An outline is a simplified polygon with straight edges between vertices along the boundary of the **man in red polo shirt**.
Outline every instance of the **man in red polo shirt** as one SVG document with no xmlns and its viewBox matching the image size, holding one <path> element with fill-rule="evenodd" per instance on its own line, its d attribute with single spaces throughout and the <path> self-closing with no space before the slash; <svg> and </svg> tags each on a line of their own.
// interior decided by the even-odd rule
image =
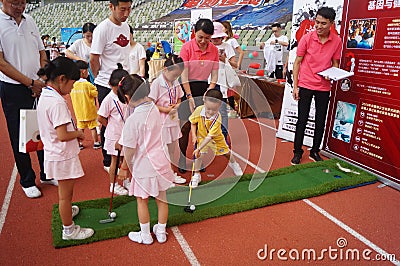
<svg viewBox="0 0 400 266">
<path fill-rule="evenodd" d="M 338 68 L 341 51 L 341 39 L 334 33 L 330 31 L 331 27 L 334 23 L 336 14 L 333 8 L 323 7 L 318 10 L 315 21 L 315 30 L 303 36 L 299 43 L 297 50 L 297 56 L 294 63 L 293 70 L 293 76 L 294 84 L 293 95 L 294 99 L 298 101 L 298 118 L 296 126 L 294 145 L 294 156 L 290 162 L 294 165 L 299 164 L 302 157 L 303 151 L 302 146 L 311 104 L 313 96 L 315 101 L 315 125 L 312 149 L 311 149 L 309 158 L 315 161 L 323 161 L 319 153 L 325 126 L 325 121 L 329 102 L 331 85 L 329 77 L 323 77 L 317 74 L 318 73 L 333 66 Z"/>
</svg>

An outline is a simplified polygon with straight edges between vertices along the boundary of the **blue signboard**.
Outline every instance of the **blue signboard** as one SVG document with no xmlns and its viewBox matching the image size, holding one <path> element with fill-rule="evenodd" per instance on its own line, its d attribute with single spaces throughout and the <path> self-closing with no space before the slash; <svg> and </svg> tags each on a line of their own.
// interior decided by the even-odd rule
<svg viewBox="0 0 400 266">
<path fill-rule="evenodd" d="M 61 42 L 65 43 L 66 45 L 68 41 L 69 46 L 77 40 L 82 38 L 82 28 L 61 28 Z"/>
</svg>

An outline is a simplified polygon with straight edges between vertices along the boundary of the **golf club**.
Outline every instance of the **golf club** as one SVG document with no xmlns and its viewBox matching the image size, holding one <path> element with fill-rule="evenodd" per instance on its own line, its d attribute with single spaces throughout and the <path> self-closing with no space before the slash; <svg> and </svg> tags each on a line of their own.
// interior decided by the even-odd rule
<svg viewBox="0 0 400 266">
<path fill-rule="evenodd" d="M 121 152 L 122 151 L 118 150 L 116 164 L 113 181 L 111 194 L 109 206 L 108 213 L 108 218 L 106 219 L 100 220 L 99 223 L 103 223 L 102 224 L 114 222 L 114 221 L 116 217 L 116 213 L 114 212 L 112 212 L 112 207 L 114 192 L 115 183 L 118 172 L 119 165 Z"/>
<path fill-rule="evenodd" d="M 189 193 L 187 206 L 184 209 L 185 212 L 193 213 L 195 209 L 195 205 L 191 205 L 192 186 L 191 180 L 189 183 Z M 191 176 L 193 177 L 195 168 L 195 159 L 196 159 L 195 155 L 193 155 L 192 170 Z M 194 148 L 195 151 L 197 145 L 195 145 Z"/>
</svg>

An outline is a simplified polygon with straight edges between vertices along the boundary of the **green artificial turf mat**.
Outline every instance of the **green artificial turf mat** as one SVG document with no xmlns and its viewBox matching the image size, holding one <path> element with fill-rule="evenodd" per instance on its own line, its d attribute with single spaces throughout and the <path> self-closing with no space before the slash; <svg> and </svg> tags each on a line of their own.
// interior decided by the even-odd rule
<svg viewBox="0 0 400 266">
<path fill-rule="evenodd" d="M 265 179 L 258 188 L 253 191 L 249 191 L 249 186 L 252 178 L 264 178 L 266 174 L 245 175 L 241 177 L 227 178 L 209 182 L 193 190 L 191 203 L 196 205 L 196 210 L 192 213 L 184 212 L 184 207 L 187 203 L 189 187 L 185 186 L 176 187 L 168 190 L 169 211 L 168 226 L 173 226 L 200 221 L 206 219 L 267 206 L 274 204 L 302 199 L 320 195 L 333 191 L 377 181 L 377 177 L 344 162 L 333 159 L 321 162 L 298 165 L 271 171 L 267 175 Z M 139 231 L 139 227 L 136 208 L 136 201 L 134 197 L 118 196 L 113 199 L 113 210 L 118 214 L 114 222 L 100 225 L 99 220 L 108 218 L 109 198 L 98 199 L 74 203 L 80 207 L 81 211 L 75 218 L 75 223 L 83 227 L 92 227 L 96 233 L 89 239 L 78 241 L 65 241 L 61 239 L 62 233 L 62 226 L 58 211 L 58 204 L 54 204 L 52 220 L 53 245 L 58 248 L 89 243 L 102 240 L 127 236 L 129 231 Z M 157 208 L 154 199 L 149 199 L 149 207 L 152 225 L 157 222 Z M 342 166 L 357 171 L 359 174 L 341 172 L 336 165 L 338 161 Z"/>
</svg>

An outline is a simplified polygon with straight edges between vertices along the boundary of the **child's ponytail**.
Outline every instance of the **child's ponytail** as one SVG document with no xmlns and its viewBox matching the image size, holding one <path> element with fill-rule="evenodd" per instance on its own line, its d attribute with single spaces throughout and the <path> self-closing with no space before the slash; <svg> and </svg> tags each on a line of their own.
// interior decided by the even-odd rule
<svg viewBox="0 0 400 266">
<path fill-rule="evenodd" d="M 129 76 L 129 73 L 125 70 L 124 70 L 122 65 L 121 63 L 117 63 L 117 69 L 113 70 L 113 71 L 111 74 L 109 81 L 110 86 L 118 86 L 118 85 L 123 77 Z"/>
<path fill-rule="evenodd" d="M 63 75 L 69 80 L 79 80 L 80 78 L 80 73 L 79 69 L 74 61 L 68 58 L 60 56 L 46 64 L 45 67 L 41 68 L 37 73 L 40 77 L 45 76 L 46 78 L 45 82 L 49 81 L 53 81 L 59 76 Z"/>
<path fill-rule="evenodd" d="M 184 67 L 183 60 L 182 58 L 174 54 L 170 53 L 169 53 L 165 62 L 164 63 L 164 67 L 168 68 L 168 70 L 172 70 L 176 68 L 178 66 L 183 72 Z"/>
<path fill-rule="evenodd" d="M 118 91 L 117 93 L 119 100 L 123 103 L 129 104 L 128 103 L 125 96 L 126 95 L 130 97 L 131 101 L 136 101 L 143 98 L 147 97 L 150 92 L 150 86 L 148 82 L 136 74 L 132 74 L 134 75 L 129 75 L 122 79 L 119 85 L 118 86 Z"/>
</svg>

